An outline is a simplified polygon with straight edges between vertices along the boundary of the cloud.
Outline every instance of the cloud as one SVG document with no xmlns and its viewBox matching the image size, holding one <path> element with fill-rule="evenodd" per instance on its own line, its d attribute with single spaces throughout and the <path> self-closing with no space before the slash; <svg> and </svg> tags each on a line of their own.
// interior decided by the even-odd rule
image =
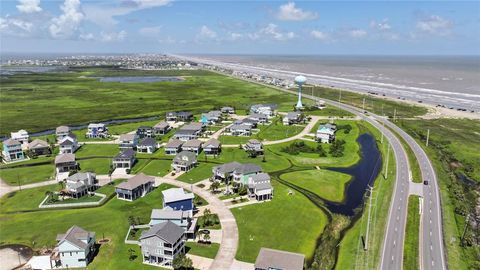
<svg viewBox="0 0 480 270">
<path fill-rule="evenodd" d="M 80 24 L 84 18 L 84 14 L 82 12 L 80 8 L 80 4 L 81 4 L 79 0 L 66 0 L 60 7 L 63 13 L 58 17 L 54 17 L 52 20 L 52 23 L 49 27 L 50 34 L 54 38 L 70 38 L 77 31 Z"/>
<path fill-rule="evenodd" d="M 197 36 L 198 39 L 213 39 L 217 38 L 217 33 L 209 28 L 205 25 L 203 25 L 200 29 L 200 30 Z"/>
<path fill-rule="evenodd" d="M 152 27 L 146 27 L 140 28 L 138 32 L 143 36 L 148 37 L 153 37 L 159 35 L 162 28 L 162 26 L 156 26 Z"/>
<path fill-rule="evenodd" d="M 449 20 L 441 17 L 437 15 L 432 15 L 417 21 L 416 28 L 419 32 L 421 32 L 433 35 L 442 36 L 447 36 L 451 34 L 452 32 L 453 23 Z"/>
<path fill-rule="evenodd" d="M 352 29 L 347 32 L 347 35 L 353 38 L 363 38 L 367 36 L 367 32 L 365 30 L 359 29 Z"/>
<path fill-rule="evenodd" d="M 317 30 L 312 30 L 310 33 L 310 35 L 314 38 L 318 40 L 324 41 L 328 41 L 331 40 L 330 35 L 327 33 Z"/>
<path fill-rule="evenodd" d="M 266 26 L 260 29 L 256 32 L 248 35 L 252 40 L 263 39 L 272 39 L 280 41 L 284 41 L 295 38 L 295 34 L 292 32 L 281 31 L 276 24 L 271 23 Z"/>
<path fill-rule="evenodd" d="M 40 0 L 18 0 L 19 4 L 20 5 L 16 5 L 17 9 L 22 13 L 33 13 L 42 11 L 42 8 L 38 5 L 40 5 Z"/>
<path fill-rule="evenodd" d="M 91 33 L 83 33 L 79 35 L 79 39 L 82 40 L 88 41 L 96 39 L 95 38 L 95 36 Z"/>
<path fill-rule="evenodd" d="M 114 17 L 123 16 L 129 14 L 136 11 L 169 5 L 173 0 L 125 0 L 120 2 L 120 4 L 113 2 L 104 2 L 100 4 L 94 3 L 84 5 L 83 9 L 86 15 L 86 19 L 95 23 L 96 24 L 106 27 L 115 25 L 119 22 Z"/>
<path fill-rule="evenodd" d="M 100 34 L 101 41 L 105 42 L 109 42 L 122 41 L 126 38 L 127 34 L 127 32 L 123 30 L 122 31 L 116 32 L 103 32 L 103 30 Z"/>
<path fill-rule="evenodd" d="M 227 35 L 229 35 L 228 39 L 232 41 L 234 41 L 242 39 L 244 36 L 244 34 L 240 33 L 232 32 Z"/>
<path fill-rule="evenodd" d="M 370 23 L 370 27 L 373 29 L 380 31 L 386 31 L 391 30 L 392 27 L 391 26 L 388 22 L 388 19 L 381 20 L 383 21 L 378 22 L 374 20 L 373 19 Z"/>
<path fill-rule="evenodd" d="M 318 14 L 316 12 L 306 11 L 303 10 L 299 8 L 297 8 L 294 2 L 288 2 L 288 3 L 280 6 L 276 14 L 276 18 L 283 21 L 299 21 L 312 20 L 318 18 Z"/>
<path fill-rule="evenodd" d="M 15 18 L 5 17 L 7 18 L 0 18 L 0 31 L 4 33 L 17 35 L 18 36 L 24 36 L 31 32 L 33 28 L 34 25 L 30 22 Z"/>
</svg>

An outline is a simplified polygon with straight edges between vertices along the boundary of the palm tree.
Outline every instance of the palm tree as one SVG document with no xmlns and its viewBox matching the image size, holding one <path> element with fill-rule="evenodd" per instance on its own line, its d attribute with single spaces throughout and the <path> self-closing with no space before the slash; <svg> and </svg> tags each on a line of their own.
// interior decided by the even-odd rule
<svg viewBox="0 0 480 270">
<path fill-rule="evenodd" d="M 203 235 L 203 239 L 206 243 L 210 243 L 210 240 L 209 242 L 210 238 L 210 235 L 209 234 L 205 234 Z"/>
</svg>

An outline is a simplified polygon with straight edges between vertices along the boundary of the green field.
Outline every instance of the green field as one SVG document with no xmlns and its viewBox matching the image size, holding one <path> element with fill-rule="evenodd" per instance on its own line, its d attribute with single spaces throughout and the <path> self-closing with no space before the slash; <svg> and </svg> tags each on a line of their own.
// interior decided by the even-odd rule
<svg viewBox="0 0 480 270">
<path fill-rule="evenodd" d="M 420 269 L 419 260 L 419 237 L 420 225 L 421 219 L 419 211 L 419 197 L 414 195 L 410 195 L 408 199 L 408 212 L 406 228 L 405 230 L 406 232 L 404 247 L 403 266 L 404 269 L 409 269 L 413 270 Z"/>
<path fill-rule="evenodd" d="M 158 208 L 162 203 L 161 191 L 171 187 L 171 186 L 163 184 L 147 196 L 132 202 L 126 202 L 121 200 L 113 199 L 103 206 L 99 207 L 84 209 L 58 210 L 50 210 L 13 214 L 6 214 L 6 210 L 11 210 L 18 202 L 34 196 L 33 192 L 45 193 L 39 189 L 19 192 L 12 197 L 1 198 L 0 220 L 1 224 L 0 244 L 12 243 L 29 245 L 34 248 L 53 247 L 56 243 L 55 238 L 58 233 L 63 233 L 74 224 L 96 232 L 98 241 L 104 236 L 111 241 L 101 247 L 99 253 L 90 265 L 88 269 L 158 269 L 154 267 L 143 265 L 141 261 L 141 256 L 139 247 L 135 245 L 127 245 L 122 242 L 128 230 L 128 215 L 138 216 L 142 222 L 148 222 L 152 208 Z M 129 261 L 128 248 L 133 248 L 138 257 L 133 261 Z M 10 203 L 9 200 L 16 200 L 16 203 Z"/>
<path fill-rule="evenodd" d="M 307 258 L 311 258 L 316 244 L 316 239 L 322 232 L 328 221 L 327 216 L 317 207 L 304 196 L 296 192 L 292 195 L 288 195 L 288 188 L 273 181 L 274 190 L 274 197 L 272 201 L 238 208 L 233 208 L 232 211 L 236 219 L 239 230 L 239 244 L 236 259 L 241 261 L 254 262 L 261 247 L 266 247 L 305 254 Z"/>
<path fill-rule="evenodd" d="M 45 164 L 47 165 L 42 165 L 26 167 L 22 167 L 3 169 L 0 170 L 0 178 L 10 185 L 22 185 L 44 181 L 49 180 L 54 178 L 54 168 L 55 168 L 53 164 Z"/>
<path fill-rule="evenodd" d="M 336 202 L 340 202 L 344 200 L 344 193 L 346 185 L 351 178 L 351 176 L 349 175 L 323 169 L 321 170 L 308 170 L 296 171 L 283 174 L 279 177 L 295 185 L 313 192 L 324 199 Z"/>
<path fill-rule="evenodd" d="M 221 245 L 217 243 L 203 244 L 195 242 L 186 242 L 185 247 L 186 245 L 187 254 L 190 254 L 208 258 L 214 259 L 217 253 L 220 246 Z"/>
<path fill-rule="evenodd" d="M 60 125 L 69 125 L 84 124 L 96 121 L 104 121 L 109 119 L 132 118 L 146 116 L 164 116 L 165 112 L 173 110 L 184 110 L 199 113 L 207 111 L 219 106 L 232 105 L 239 109 L 244 109 L 254 103 L 276 103 L 282 106 L 290 106 L 294 101 L 293 97 L 275 91 L 265 86 L 250 83 L 229 77 L 205 71 L 153 71 L 123 70 L 112 68 L 77 68 L 65 73 L 21 74 L 10 76 L 1 76 L 0 81 L 2 93 L 0 100 L 2 104 L 0 111 L 0 134 L 7 134 L 12 131 L 22 129 L 32 132 L 56 127 Z M 185 80 L 180 82 L 133 83 L 101 82 L 95 78 L 89 77 L 112 76 L 149 76 L 166 75 L 185 76 Z M 102 100 L 101 106 L 91 100 Z M 68 107 L 68 113 L 64 112 Z"/>
</svg>

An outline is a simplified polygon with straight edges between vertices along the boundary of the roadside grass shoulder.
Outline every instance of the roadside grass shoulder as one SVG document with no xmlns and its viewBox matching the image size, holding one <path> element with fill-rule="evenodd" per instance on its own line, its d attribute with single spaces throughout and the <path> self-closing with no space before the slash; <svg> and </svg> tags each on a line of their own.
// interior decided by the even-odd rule
<svg viewBox="0 0 480 270">
<path fill-rule="evenodd" d="M 405 231 L 407 232 L 405 235 L 404 250 L 403 261 L 403 265 L 404 269 L 409 269 L 413 270 L 420 269 L 419 264 L 419 235 L 420 225 L 421 219 L 419 211 L 419 196 L 410 195 L 408 199 L 408 211 L 407 222 Z"/>
</svg>

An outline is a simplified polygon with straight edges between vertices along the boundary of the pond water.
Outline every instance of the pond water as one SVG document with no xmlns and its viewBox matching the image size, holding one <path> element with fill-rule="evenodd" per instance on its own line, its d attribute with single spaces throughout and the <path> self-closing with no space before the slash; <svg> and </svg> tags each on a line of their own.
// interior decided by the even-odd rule
<svg viewBox="0 0 480 270">
<path fill-rule="evenodd" d="M 166 76 L 117 76 L 115 77 L 101 77 L 98 79 L 102 82 L 110 82 L 131 83 L 144 83 L 163 82 L 176 82 L 183 81 L 184 79 L 180 77 Z"/>
<path fill-rule="evenodd" d="M 355 214 L 354 210 L 358 207 L 362 205 L 365 193 L 370 186 L 373 186 L 374 182 L 381 170 L 382 166 L 382 161 L 380 152 L 376 144 L 375 139 L 371 134 L 367 133 L 360 135 L 357 141 L 360 145 L 360 161 L 354 165 L 346 168 L 338 168 L 332 167 L 326 169 L 351 175 L 352 179 L 346 188 L 345 202 L 337 203 L 326 201 L 326 206 L 332 213 L 336 213 L 351 216 Z"/>
</svg>

